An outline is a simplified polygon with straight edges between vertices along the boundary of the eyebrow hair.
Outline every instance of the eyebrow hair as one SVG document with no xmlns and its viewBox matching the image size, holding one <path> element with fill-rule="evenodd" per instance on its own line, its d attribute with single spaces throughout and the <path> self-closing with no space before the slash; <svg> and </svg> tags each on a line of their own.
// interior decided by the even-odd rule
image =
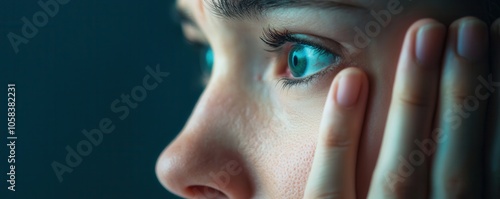
<svg viewBox="0 0 500 199">
<path fill-rule="evenodd" d="M 362 7 L 354 5 L 343 3 L 336 2 L 331 0 L 205 0 L 208 6 L 210 7 L 214 14 L 226 19 L 235 19 L 240 20 L 247 19 L 258 18 L 262 16 L 271 9 L 285 8 L 314 7 L 324 9 L 329 9 L 348 8 L 346 9 L 362 8 Z"/>
</svg>

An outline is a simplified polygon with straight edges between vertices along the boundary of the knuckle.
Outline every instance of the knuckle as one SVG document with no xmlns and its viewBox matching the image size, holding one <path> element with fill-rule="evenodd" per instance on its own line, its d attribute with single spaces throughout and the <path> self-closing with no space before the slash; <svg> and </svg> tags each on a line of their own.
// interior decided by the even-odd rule
<svg viewBox="0 0 500 199">
<path fill-rule="evenodd" d="M 466 21 L 472 21 L 476 23 L 478 23 L 485 27 L 487 27 L 487 24 L 482 20 L 476 17 L 472 16 L 466 16 L 455 20 L 450 26 L 450 27 L 459 26 L 460 24 L 465 22 Z"/>
<path fill-rule="evenodd" d="M 329 148 L 346 148 L 352 145 L 354 143 L 353 142 L 348 135 L 349 132 L 345 132 L 347 131 L 343 129 L 337 129 L 330 131 L 324 135 L 324 137 L 323 141 L 326 147 Z"/>
<path fill-rule="evenodd" d="M 399 199 L 416 198 L 422 198 L 426 190 L 425 186 L 422 186 L 421 182 L 425 182 L 426 180 L 424 172 L 418 171 L 415 173 L 416 170 L 412 170 L 404 171 L 394 168 L 395 169 L 389 169 L 376 176 L 377 180 L 380 183 L 379 188 L 380 190 L 386 198 L 395 198 Z"/>
<path fill-rule="evenodd" d="M 450 90 L 447 95 L 449 96 L 447 97 L 453 101 L 453 102 L 458 103 L 462 103 L 468 99 L 468 98 L 472 96 L 471 93 L 473 92 L 468 91 L 464 88 L 455 87 Z"/>
<path fill-rule="evenodd" d="M 345 197 L 345 196 L 342 192 L 338 191 L 326 191 L 328 192 L 314 193 L 309 196 L 304 198 L 305 199 L 344 199 Z"/>
<path fill-rule="evenodd" d="M 443 179 L 444 187 L 443 185 L 444 190 L 443 190 L 446 194 L 451 196 L 454 198 L 469 198 L 472 196 L 470 191 L 472 191 L 466 187 L 470 187 L 466 184 L 468 184 L 467 180 L 464 179 L 463 176 L 454 175 L 452 176 L 444 177 Z"/>
<path fill-rule="evenodd" d="M 410 196 L 414 195 L 415 193 L 415 187 L 407 181 L 402 181 L 404 182 L 400 182 L 393 184 L 386 183 L 385 186 L 385 190 L 388 196 L 389 196 L 392 198 L 411 198 Z"/>
<path fill-rule="evenodd" d="M 428 107 L 431 105 L 427 97 L 422 94 L 411 93 L 409 92 L 404 92 L 399 95 L 398 99 L 400 102 L 402 104 L 406 106 L 415 107 Z"/>
</svg>

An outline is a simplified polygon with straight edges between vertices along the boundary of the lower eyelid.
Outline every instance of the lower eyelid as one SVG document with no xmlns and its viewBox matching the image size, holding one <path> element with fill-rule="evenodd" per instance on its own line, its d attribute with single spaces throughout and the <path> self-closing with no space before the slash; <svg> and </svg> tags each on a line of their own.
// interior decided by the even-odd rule
<svg viewBox="0 0 500 199">
<path fill-rule="evenodd" d="M 281 87 L 283 90 L 288 89 L 289 89 L 295 86 L 301 88 L 305 88 L 310 89 L 312 85 L 310 84 L 315 84 L 322 81 L 323 79 L 332 75 L 335 74 L 335 75 L 343 69 L 348 67 L 347 65 L 343 65 L 341 61 L 341 64 L 335 66 L 331 65 L 316 73 L 306 77 L 298 79 L 296 78 L 281 77 L 278 81 L 277 83 L 281 83 Z"/>
<path fill-rule="evenodd" d="M 281 31 L 271 30 L 264 34 L 262 39 L 272 50 L 267 51 L 275 55 L 279 61 L 275 63 L 278 68 L 276 72 L 278 79 L 276 85 L 281 84 L 282 89 L 296 86 L 310 89 L 312 84 L 316 84 L 316 82 L 320 81 L 327 76 L 336 73 L 346 66 L 344 64 L 344 50 L 340 44 L 335 44 L 335 42 L 320 38 L 320 39 L 311 36 L 299 34 L 290 34 L 287 30 Z M 289 71 L 288 60 L 288 56 L 291 48 L 296 44 L 305 45 L 312 47 L 325 53 L 331 54 L 336 57 L 335 63 L 328 66 L 320 70 L 315 73 L 303 78 L 295 78 L 291 77 L 291 72 Z M 326 47 L 324 44 L 330 44 L 334 43 L 333 47 Z M 270 45 L 268 44 L 281 44 L 279 45 Z M 291 35 L 284 35 L 289 34 Z"/>
</svg>

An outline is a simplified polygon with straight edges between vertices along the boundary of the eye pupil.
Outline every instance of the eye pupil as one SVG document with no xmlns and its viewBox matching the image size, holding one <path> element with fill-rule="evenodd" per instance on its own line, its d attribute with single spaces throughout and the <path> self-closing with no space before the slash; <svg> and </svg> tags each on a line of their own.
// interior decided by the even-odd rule
<svg viewBox="0 0 500 199">
<path fill-rule="evenodd" d="M 288 57 L 288 67 L 291 74 L 294 78 L 302 78 L 313 74 L 327 67 L 336 63 L 336 55 L 333 54 L 308 45 L 296 44 L 292 48 L 289 52 Z"/>
<path fill-rule="evenodd" d="M 293 76 L 296 77 L 302 77 L 304 74 L 307 68 L 307 58 L 305 54 L 304 47 L 300 45 L 296 45 L 298 46 L 294 46 L 290 52 L 289 57 L 289 62 L 288 60 L 290 70 Z"/>
</svg>

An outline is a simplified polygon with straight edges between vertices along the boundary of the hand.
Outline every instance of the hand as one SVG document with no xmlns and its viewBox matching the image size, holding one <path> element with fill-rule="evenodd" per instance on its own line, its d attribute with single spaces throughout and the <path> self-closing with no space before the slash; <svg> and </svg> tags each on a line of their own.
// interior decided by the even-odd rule
<svg viewBox="0 0 500 199">
<path fill-rule="evenodd" d="M 496 89 L 488 104 L 488 127 L 486 136 L 487 140 L 487 147 L 485 147 L 487 153 L 486 162 L 486 172 L 485 172 L 487 187 L 486 185 L 487 192 L 486 194 L 487 198 L 500 198 L 500 87 L 499 89 L 500 83 L 500 19 L 498 19 L 493 24 L 491 28 L 492 47 L 491 58 L 491 64 L 492 79 L 495 80 L 496 85 L 494 85 Z"/>
<path fill-rule="evenodd" d="M 487 101 L 493 96 L 494 82 L 490 81 L 488 58 L 488 29 L 484 23 L 475 18 L 467 17 L 456 21 L 450 26 L 447 33 L 445 26 L 436 21 L 429 19 L 420 20 L 410 27 L 406 36 L 396 74 L 392 98 L 381 148 L 367 198 L 481 198 L 488 190 L 484 188 L 483 171 L 484 166 L 483 135 L 486 125 Z M 310 175 L 306 187 L 304 198 L 308 199 L 323 198 L 356 198 L 355 181 L 356 155 L 367 101 L 368 81 L 363 72 L 354 68 L 348 68 L 338 74 L 334 80 L 327 99 L 320 128 L 319 139 Z M 498 147 L 490 160 L 498 165 L 499 141 L 492 146 Z M 498 186 L 498 169 L 495 180 L 488 181 L 491 187 Z M 498 139 L 500 121 L 493 125 Z M 500 114 L 500 105 L 489 114 Z"/>
</svg>

